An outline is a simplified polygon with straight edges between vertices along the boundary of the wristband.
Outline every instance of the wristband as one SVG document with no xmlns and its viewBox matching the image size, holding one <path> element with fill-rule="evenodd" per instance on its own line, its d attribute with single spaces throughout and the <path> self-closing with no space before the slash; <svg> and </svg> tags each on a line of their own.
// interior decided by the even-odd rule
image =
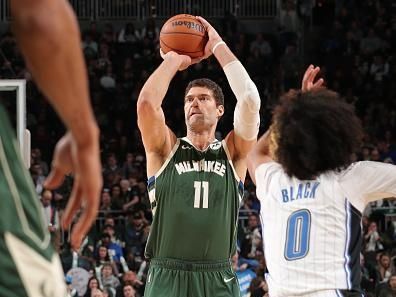
<svg viewBox="0 0 396 297">
<path fill-rule="evenodd" d="M 222 45 L 222 44 L 226 45 L 226 43 L 222 40 L 218 42 L 213 46 L 212 51 L 213 55 L 218 46 Z"/>
</svg>

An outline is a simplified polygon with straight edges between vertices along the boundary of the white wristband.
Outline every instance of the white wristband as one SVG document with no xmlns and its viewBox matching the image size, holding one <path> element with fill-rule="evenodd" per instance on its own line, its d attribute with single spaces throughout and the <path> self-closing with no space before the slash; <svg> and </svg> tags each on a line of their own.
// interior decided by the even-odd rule
<svg viewBox="0 0 396 297">
<path fill-rule="evenodd" d="M 226 43 L 225 42 L 221 40 L 221 41 L 218 42 L 213 46 L 212 51 L 213 55 L 218 46 L 222 45 L 222 44 L 226 45 Z"/>
</svg>

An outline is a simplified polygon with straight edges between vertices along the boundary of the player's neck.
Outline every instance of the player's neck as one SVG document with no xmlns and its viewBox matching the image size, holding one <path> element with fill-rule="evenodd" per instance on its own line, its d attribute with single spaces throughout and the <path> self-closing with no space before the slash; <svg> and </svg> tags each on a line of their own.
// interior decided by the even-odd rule
<svg viewBox="0 0 396 297">
<path fill-rule="evenodd" d="M 214 132 L 212 131 L 205 131 L 199 132 L 187 131 L 187 137 L 189 140 L 194 146 L 195 147 L 200 150 L 206 150 L 206 149 L 215 139 Z"/>
</svg>

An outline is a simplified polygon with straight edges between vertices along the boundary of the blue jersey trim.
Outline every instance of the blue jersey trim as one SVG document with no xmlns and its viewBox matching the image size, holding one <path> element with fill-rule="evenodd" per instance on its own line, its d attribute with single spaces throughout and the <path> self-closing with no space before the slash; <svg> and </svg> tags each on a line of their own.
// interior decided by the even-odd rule
<svg viewBox="0 0 396 297">
<path fill-rule="evenodd" d="M 151 176 L 148 180 L 147 182 L 147 186 L 150 187 L 155 181 L 155 176 Z"/>
</svg>

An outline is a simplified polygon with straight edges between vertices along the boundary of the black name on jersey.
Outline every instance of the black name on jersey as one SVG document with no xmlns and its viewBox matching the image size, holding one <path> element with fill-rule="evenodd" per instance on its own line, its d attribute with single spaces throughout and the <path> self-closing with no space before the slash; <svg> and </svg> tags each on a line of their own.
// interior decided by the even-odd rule
<svg viewBox="0 0 396 297">
<path fill-rule="evenodd" d="M 208 172 L 212 172 L 217 174 L 223 177 L 225 173 L 226 169 L 226 166 L 220 162 L 214 161 L 209 161 L 202 160 L 198 161 L 188 161 L 180 162 L 175 164 L 175 167 L 179 175 L 183 173 L 191 172 L 195 171 L 196 172 L 202 172 L 200 171 Z"/>
<path fill-rule="evenodd" d="M 302 183 L 298 184 L 298 187 L 294 188 L 296 187 L 291 186 L 288 188 L 281 189 L 282 201 L 285 203 L 290 202 L 295 200 L 306 199 L 315 199 L 315 197 L 316 191 L 320 183 L 318 182 L 305 182 L 307 183 Z"/>
</svg>

